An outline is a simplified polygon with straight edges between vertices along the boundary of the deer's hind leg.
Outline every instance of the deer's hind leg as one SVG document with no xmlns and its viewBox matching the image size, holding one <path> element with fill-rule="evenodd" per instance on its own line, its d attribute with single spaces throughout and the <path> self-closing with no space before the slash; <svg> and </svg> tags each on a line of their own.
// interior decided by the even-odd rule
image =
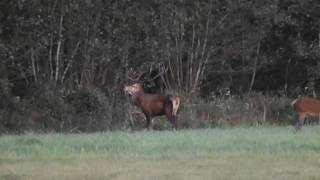
<svg viewBox="0 0 320 180">
<path fill-rule="evenodd" d="M 166 116 L 168 120 L 171 124 L 173 129 L 177 129 L 177 120 L 176 116 L 175 116 L 171 114 L 166 114 Z"/>
<path fill-rule="evenodd" d="M 146 113 L 144 113 L 146 118 L 146 124 L 145 128 L 151 130 L 153 129 L 153 120 L 152 116 Z"/>
<path fill-rule="evenodd" d="M 171 121 L 174 129 L 177 129 L 178 127 L 177 116 L 176 115 L 172 115 L 172 117 Z"/>
<path fill-rule="evenodd" d="M 173 129 L 177 129 L 177 116 L 173 114 L 172 104 L 170 103 L 168 103 L 165 108 L 165 114 L 168 120 L 171 124 Z"/>
</svg>

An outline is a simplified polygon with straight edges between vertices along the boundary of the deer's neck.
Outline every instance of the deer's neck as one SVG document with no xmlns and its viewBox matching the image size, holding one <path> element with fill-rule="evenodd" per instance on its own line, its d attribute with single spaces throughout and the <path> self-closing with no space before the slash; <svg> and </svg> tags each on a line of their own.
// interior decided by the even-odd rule
<svg viewBox="0 0 320 180">
<path fill-rule="evenodd" d="M 133 104 L 137 105 L 135 106 L 140 106 L 141 104 L 141 99 L 144 95 L 146 93 L 142 92 L 138 92 L 132 95 L 132 100 Z"/>
</svg>

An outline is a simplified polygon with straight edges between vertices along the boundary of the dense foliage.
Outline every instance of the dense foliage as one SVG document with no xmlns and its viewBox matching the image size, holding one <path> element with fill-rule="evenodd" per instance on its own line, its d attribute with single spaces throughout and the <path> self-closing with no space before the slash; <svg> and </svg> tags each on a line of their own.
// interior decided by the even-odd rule
<svg viewBox="0 0 320 180">
<path fill-rule="evenodd" d="M 313 0 L 259 0 L 255 1 L 215 0 L 165 0 L 161 1 L 151 0 L 111 0 L 107 1 L 97 0 L 56 0 L 52 1 L 32 0 L 1 0 L 0 8 L 0 132 L 32 130 L 59 131 L 90 131 L 111 128 L 126 128 L 134 126 L 136 117 L 129 111 L 130 107 L 122 91 L 123 84 L 130 82 L 131 77 L 135 77 L 143 73 L 144 80 L 151 79 L 145 86 L 149 91 L 166 91 L 179 93 L 185 99 L 184 110 L 201 98 L 214 101 L 218 98 L 237 97 L 234 101 L 242 105 L 245 97 L 250 101 L 250 97 L 263 94 L 283 97 L 285 102 L 300 94 L 318 95 L 320 75 L 319 71 L 320 41 L 320 2 Z M 261 104 L 262 119 L 270 119 L 264 115 L 278 116 L 284 107 L 279 107 L 279 111 L 271 112 L 265 102 Z"/>
</svg>

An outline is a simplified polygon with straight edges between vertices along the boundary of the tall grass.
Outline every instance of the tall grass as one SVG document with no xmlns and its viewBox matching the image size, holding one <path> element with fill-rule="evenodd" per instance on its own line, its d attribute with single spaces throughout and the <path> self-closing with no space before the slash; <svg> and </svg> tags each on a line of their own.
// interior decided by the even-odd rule
<svg viewBox="0 0 320 180">
<path fill-rule="evenodd" d="M 212 156 L 219 154 L 235 154 L 242 153 L 283 156 L 305 154 L 320 153 L 320 144 L 319 139 L 320 135 L 320 131 L 319 127 L 311 127 L 305 126 L 302 132 L 295 132 L 293 127 L 236 128 L 220 129 L 184 130 L 176 131 L 147 131 L 129 132 L 121 131 L 86 134 L 36 134 L 12 135 L 4 135 L 0 137 L 0 159 L 23 158 L 80 158 L 91 157 L 114 158 L 139 158 L 143 157 L 166 158 L 194 158 Z"/>
</svg>

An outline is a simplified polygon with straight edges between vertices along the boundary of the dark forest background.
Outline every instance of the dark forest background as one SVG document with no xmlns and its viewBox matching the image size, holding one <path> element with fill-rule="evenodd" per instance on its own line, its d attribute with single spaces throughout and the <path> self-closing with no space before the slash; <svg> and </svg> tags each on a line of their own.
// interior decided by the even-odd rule
<svg viewBox="0 0 320 180">
<path fill-rule="evenodd" d="M 52 132 L 73 132 L 96 131 L 111 129 L 138 129 L 143 127 L 144 119 L 137 109 L 130 105 L 128 97 L 122 91 L 124 84 L 132 83 L 135 78 L 143 81 L 146 91 L 153 93 L 174 93 L 181 96 L 182 104 L 179 114 L 179 124 L 180 128 L 221 127 L 239 125 L 288 125 L 294 121 L 295 115 L 290 106 L 290 102 L 299 95 L 319 96 L 320 90 L 320 2 L 315 0 L 160 0 L 29 0 L 0 0 L 0 133 L 29 131 Z M 171 126 L 162 118 L 158 118 L 156 128 L 161 129 Z"/>
</svg>

